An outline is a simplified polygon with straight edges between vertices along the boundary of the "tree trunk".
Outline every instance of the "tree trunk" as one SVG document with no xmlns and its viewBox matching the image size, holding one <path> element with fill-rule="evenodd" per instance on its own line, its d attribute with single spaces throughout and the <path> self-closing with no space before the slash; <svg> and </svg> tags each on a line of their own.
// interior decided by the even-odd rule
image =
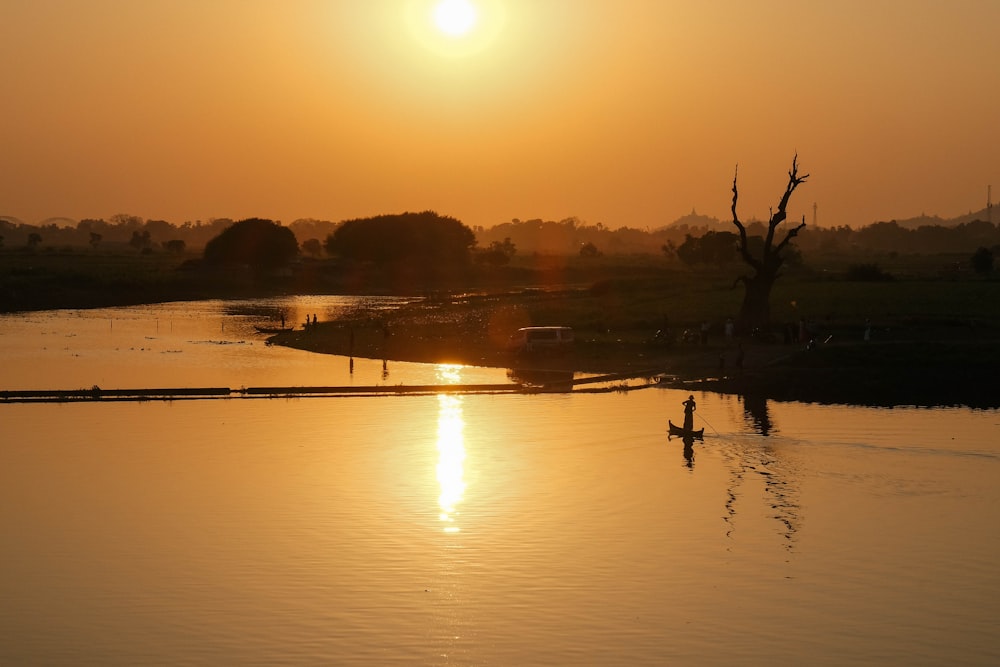
<svg viewBox="0 0 1000 667">
<path fill-rule="evenodd" d="M 736 330 L 743 334 L 751 334 L 757 329 L 765 331 L 770 327 L 770 294 L 777 275 L 757 275 L 745 282 L 744 299 L 736 323 Z"/>
</svg>

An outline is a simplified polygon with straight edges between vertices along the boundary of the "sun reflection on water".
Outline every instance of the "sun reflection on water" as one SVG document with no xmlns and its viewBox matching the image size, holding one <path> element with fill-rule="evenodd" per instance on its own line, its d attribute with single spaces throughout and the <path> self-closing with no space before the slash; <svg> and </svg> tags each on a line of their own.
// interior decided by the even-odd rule
<svg viewBox="0 0 1000 667">
<path fill-rule="evenodd" d="M 437 479 L 441 489 L 439 500 L 440 511 L 439 518 L 445 525 L 444 531 L 451 533 L 459 532 L 460 528 L 456 524 L 455 519 L 458 513 L 456 507 L 461 500 L 465 490 L 464 471 L 465 448 L 464 443 L 464 425 L 461 396 L 442 394 L 438 394 L 439 408 L 437 448 L 439 456 L 436 471 Z M 460 382 L 461 366 L 443 365 L 436 370 L 442 383 L 456 384 Z"/>
</svg>

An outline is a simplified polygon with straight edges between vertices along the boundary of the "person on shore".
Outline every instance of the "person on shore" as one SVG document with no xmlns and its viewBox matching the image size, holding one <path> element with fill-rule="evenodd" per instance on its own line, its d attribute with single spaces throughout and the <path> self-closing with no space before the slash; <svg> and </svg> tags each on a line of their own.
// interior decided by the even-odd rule
<svg viewBox="0 0 1000 667">
<path fill-rule="evenodd" d="M 696 403 L 692 395 L 689 395 L 688 399 L 681 404 L 684 406 L 684 417 L 683 428 L 689 431 L 693 430 L 693 415 L 696 409 Z"/>
</svg>

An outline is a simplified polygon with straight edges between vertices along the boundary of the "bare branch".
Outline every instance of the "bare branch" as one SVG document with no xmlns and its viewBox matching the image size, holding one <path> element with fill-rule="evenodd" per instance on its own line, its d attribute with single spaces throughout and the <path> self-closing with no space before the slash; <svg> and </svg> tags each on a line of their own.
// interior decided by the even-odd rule
<svg viewBox="0 0 1000 667">
<path fill-rule="evenodd" d="M 789 171 L 789 180 L 785 190 L 779 202 L 777 213 L 770 209 L 770 216 L 764 250 L 765 262 L 767 257 L 779 251 L 798 230 L 788 236 L 772 252 L 775 230 L 787 217 L 786 209 L 791 196 L 797 187 L 807 179 L 809 175 L 798 176 L 797 153 L 793 157 L 792 166 Z"/>
<path fill-rule="evenodd" d="M 739 221 L 737 211 L 738 190 L 737 186 L 738 170 L 738 163 L 735 169 L 732 190 L 733 194 L 731 207 L 733 222 L 739 229 L 741 232 L 745 233 L 745 229 L 741 222 Z"/>
<path fill-rule="evenodd" d="M 761 266 L 760 261 L 752 256 L 748 248 L 747 232 L 743 223 L 739 220 L 737 211 L 738 191 L 737 183 L 738 171 L 738 164 L 735 171 L 732 189 L 733 195 L 731 208 L 733 221 L 739 232 L 739 240 L 738 249 L 742 258 L 745 262 L 756 270 L 760 270 Z"/>
<path fill-rule="evenodd" d="M 784 193 L 778 205 L 778 212 L 772 215 L 769 225 L 771 231 L 786 218 L 786 209 L 790 198 L 795 189 L 809 177 L 809 173 L 798 177 L 797 154 L 793 158 L 793 163 L 789 172 L 789 180 Z"/>
<path fill-rule="evenodd" d="M 797 236 L 799 231 L 806 226 L 805 215 L 803 215 L 801 223 L 793 228 L 789 229 L 785 237 L 775 248 L 775 253 L 780 253 L 783 249 L 791 240 L 793 238 Z"/>
</svg>

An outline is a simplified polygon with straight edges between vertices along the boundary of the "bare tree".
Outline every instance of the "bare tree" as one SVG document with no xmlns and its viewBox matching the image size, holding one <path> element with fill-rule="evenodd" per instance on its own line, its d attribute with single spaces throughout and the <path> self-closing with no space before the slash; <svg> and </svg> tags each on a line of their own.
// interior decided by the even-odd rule
<svg viewBox="0 0 1000 667">
<path fill-rule="evenodd" d="M 738 191 L 737 185 L 738 167 L 734 176 L 732 206 L 733 223 L 739 231 L 738 249 L 742 259 L 753 271 L 752 275 L 740 275 L 733 284 L 743 283 L 745 289 L 743 302 L 736 324 L 738 330 L 747 334 L 758 328 L 766 331 L 770 324 L 770 293 L 785 259 L 781 254 L 788 244 L 806 224 L 804 215 L 800 224 L 786 230 L 782 239 L 776 243 L 777 228 L 787 219 L 786 208 L 794 190 L 808 178 L 808 174 L 798 176 L 797 153 L 793 159 L 785 191 L 778 204 L 777 212 L 772 208 L 760 256 L 754 256 L 749 249 L 746 226 L 738 219 L 737 209 Z"/>
</svg>

